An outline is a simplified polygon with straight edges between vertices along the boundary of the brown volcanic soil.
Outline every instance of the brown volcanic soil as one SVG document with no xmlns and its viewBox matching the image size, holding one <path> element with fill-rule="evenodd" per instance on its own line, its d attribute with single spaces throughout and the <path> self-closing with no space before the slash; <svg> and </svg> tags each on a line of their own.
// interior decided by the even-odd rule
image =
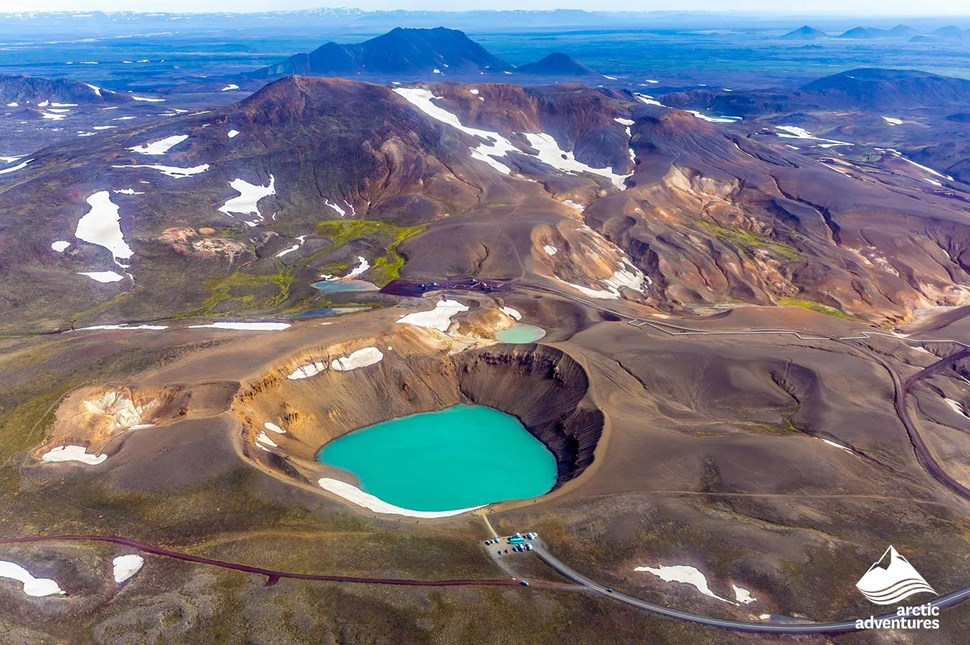
<svg viewBox="0 0 970 645">
<path fill-rule="evenodd" d="M 471 276 L 546 281 L 555 276 L 588 288 L 600 288 L 623 254 L 651 281 L 644 300 L 658 310 L 687 314 L 724 303 L 773 304 L 792 302 L 889 324 L 903 323 L 924 307 L 966 305 L 970 244 L 965 208 L 970 197 L 958 179 L 939 188 L 913 176 L 915 169 L 886 151 L 871 161 L 825 149 L 793 151 L 778 137 L 710 124 L 687 113 L 644 105 L 629 93 L 571 85 L 529 88 L 500 84 L 433 84 L 426 87 L 467 126 L 498 132 L 520 148 L 503 160 L 514 172 L 504 176 L 469 154 L 482 141 L 424 114 L 387 87 L 347 80 L 293 77 L 274 82 L 239 104 L 117 130 L 39 151 L 30 165 L 0 183 L 0 209 L 15 214 L 0 223 L 0 300 L 18 314 L 0 322 L 9 331 L 65 329 L 71 324 L 202 316 L 262 316 L 332 304 L 310 285 L 323 274 L 344 274 L 360 255 L 376 266 L 365 277 L 383 284 L 399 275 L 433 280 Z M 63 255 L 50 250 L 51 240 L 71 239 L 91 193 L 145 187 L 145 195 L 112 193 L 126 238 L 135 252 L 130 280 L 104 286 L 76 273 L 115 266 L 105 249 L 75 240 Z M 581 162 L 629 176 L 622 192 L 601 176 L 557 172 L 532 156 L 524 133 L 547 133 Z M 216 210 L 235 194 L 228 182 L 238 178 L 265 185 L 273 175 L 278 193 L 260 202 L 264 220 L 254 229 Z M 162 158 L 145 158 L 127 148 L 178 133 L 190 138 Z M 144 163 L 189 167 L 209 164 L 208 172 L 173 180 L 153 170 L 125 167 Z M 551 231 L 571 243 L 552 258 L 537 243 Z M 297 252 L 278 257 L 299 239 L 305 240 Z M 336 203 L 349 214 L 344 218 L 327 203 Z"/>
<path fill-rule="evenodd" d="M 590 465 L 543 499 L 497 504 L 489 513 L 499 531 L 538 529 L 554 553 L 597 580 L 644 598 L 709 614 L 742 618 L 763 613 L 830 619 L 871 612 L 852 585 L 890 542 L 899 548 L 940 591 L 966 585 L 967 507 L 923 471 L 910 451 L 904 429 L 892 414 L 891 386 L 884 370 L 847 344 L 768 335 L 671 337 L 654 330 L 587 318 L 550 345 L 485 347 L 453 354 L 392 320 L 410 310 L 428 310 L 428 302 L 297 326 L 283 333 L 247 334 L 209 330 L 75 334 L 54 344 L 22 341 L 3 358 L 2 378 L 12 426 L 4 427 L 5 451 L 26 460 L 22 475 L 8 470 L 2 485 L 21 490 L 7 500 L 6 533 L 115 532 L 225 559 L 317 572 L 442 577 L 496 575 L 478 546 L 485 528 L 474 516 L 426 521 L 372 515 L 327 496 L 273 462 L 247 463 L 249 427 L 297 411 L 287 425 L 292 443 L 279 442 L 293 465 L 300 448 L 309 456 L 327 438 L 391 415 L 468 400 L 511 410 L 547 443 L 556 441 L 541 428 L 579 428 L 583 417 L 601 409 L 606 424 Z M 13 624 L 66 638 L 83 633 L 104 634 L 148 624 L 168 639 L 232 628 L 231 615 L 264 615 L 275 591 L 262 592 L 256 580 L 153 559 L 120 593 L 105 584 L 103 574 L 78 572 L 80 558 L 96 571 L 110 554 L 92 545 L 66 561 L 62 549 L 6 551 L 4 556 L 31 563 L 72 590 L 75 609 L 92 625 L 89 632 L 72 621 Z M 160 391 L 165 383 L 241 382 L 236 412 L 129 432 L 104 465 L 36 464 L 27 452 L 43 440 L 44 426 L 25 433 L 48 405 L 24 377 L 64 379 L 63 356 L 74 357 L 87 382 L 101 373 L 138 391 Z M 351 595 L 368 621 L 395 615 L 397 637 L 422 639 L 413 630 L 448 613 L 462 634 L 503 634 L 509 642 L 554 641 L 558 615 L 584 617 L 563 642 L 589 642 L 593 633 L 626 641 L 630 624 L 667 641 L 691 637 L 729 643 L 731 636 L 574 598 L 571 593 L 520 596 L 519 592 L 358 590 L 316 586 L 317 596 Z M 694 328 L 725 332 L 759 324 L 848 336 L 859 324 L 796 309 L 748 308 L 691 323 Z M 380 364 L 339 375 L 329 371 L 302 381 L 280 380 L 289 368 L 322 351 L 375 344 L 375 338 L 395 346 Z M 632 568 L 686 563 L 703 570 L 715 594 L 732 598 L 731 583 L 752 591 L 757 604 L 738 609 Z M 933 360 L 885 338 L 866 343 L 907 375 Z M 540 306 L 533 298 L 512 294 L 504 302 L 527 311 L 527 321 L 554 329 L 566 305 Z M 945 613 L 939 642 L 958 642 L 970 617 L 963 607 Z M 51 620 L 62 614 L 56 599 L 33 601 L 4 586 L 5 602 L 26 618 L 29 603 L 42 603 Z M 288 608 L 322 616 L 320 605 L 305 599 L 311 588 L 286 582 Z M 328 626 L 349 616 L 347 608 L 329 613 Z M 853 455 L 821 442 L 822 437 L 852 448 Z M 956 379 L 943 375 L 938 386 L 950 391 Z M 503 608 L 530 602 L 526 615 Z M 355 391 L 354 405 L 339 404 Z"/>
<path fill-rule="evenodd" d="M 635 171 L 622 192 L 601 178 L 559 174 L 513 153 L 517 176 L 499 175 L 468 156 L 475 139 L 427 118 L 387 89 L 348 81 L 289 79 L 270 86 L 240 105 L 43 151 L 33 166 L 0 186 L 0 206 L 8 213 L 30 213 L 31 228 L 13 215 L 0 224 L 1 297 L 15 314 L 0 321 L 9 329 L 65 327 L 66 323 L 176 317 L 165 332 L 104 331 L 0 338 L 0 529 L 4 534 L 117 533 L 205 555 L 290 570 L 396 577 L 494 577 L 497 571 L 481 549 L 486 525 L 474 515 L 431 521 L 373 515 L 319 490 L 313 453 L 329 438 L 390 417 L 471 400 L 515 413 L 557 456 L 561 486 L 544 498 L 496 504 L 486 511 L 500 530 L 538 529 L 553 552 L 595 579 L 638 596 L 707 614 L 747 619 L 765 613 L 825 620 L 872 613 L 853 584 L 891 542 L 942 592 L 968 585 L 968 506 L 924 472 L 893 409 L 893 386 L 877 355 L 905 379 L 936 359 L 896 339 L 806 340 L 789 335 L 733 333 L 755 329 L 797 329 L 809 336 L 843 337 L 933 311 L 906 329 L 941 339 L 966 337 L 968 317 L 938 307 L 966 303 L 968 231 L 961 185 L 938 192 L 892 172 L 851 169 L 843 176 L 812 155 L 635 102 L 635 97 L 574 87 L 531 89 L 482 84 L 480 101 L 464 86 L 432 86 L 465 122 L 520 138 L 525 126 L 545 128 L 589 163 L 614 160 L 616 172 Z M 520 590 L 392 590 L 285 582 L 269 588 L 248 577 L 148 558 L 145 569 L 120 590 L 108 579 L 112 550 L 98 546 L 5 549 L 3 554 L 63 583 L 69 598 L 29 599 L 14 584 L 0 583 L 3 627 L 20 640 L 233 642 L 243 630 L 251 640 L 431 642 L 748 642 L 752 639 L 661 619 L 576 593 Z M 182 318 L 260 316 L 322 303 L 308 285 L 327 269 L 365 255 L 394 263 L 397 252 L 404 277 L 428 280 L 474 276 L 515 281 L 499 294 L 457 292 L 449 296 L 473 306 L 448 337 L 394 324 L 403 313 L 429 310 L 433 300 L 365 295 L 374 310 L 330 319 L 296 319 L 286 332 L 253 333 L 183 328 Z M 99 286 L 74 274 L 108 258 L 89 244 L 52 258 L 49 241 L 66 238 L 94 190 L 127 188 L 143 176 L 159 187 L 142 201 L 118 195 L 123 229 L 135 249 L 135 285 Z M 961 476 L 967 425 L 940 401 L 965 393 L 966 364 L 919 384 L 911 401 L 916 419 L 955 476 Z M 167 163 L 213 166 L 198 178 L 168 181 L 146 171 L 106 171 L 107 164 L 134 162 L 126 146 L 184 131 L 193 136 Z M 230 178 L 264 181 L 273 173 L 279 193 L 261 204 L 278 217 L 251 231 L 212 212 L 227 198 Z M 687 563 L 702 569 L 716 595 L 732 598 L 732 583 L 752 591 L 757 603 L 740 608 L 633 568 Z M 651 280 L 644 293 L 595 302 L 561 281 L 598 288 L 625 257 Z M 373 345 L 386 355 L 378 365 L 296 381 L 284 379 L 297 366 Z M 550 334 L 536 346 L 490 345 L 489 330 L 508 323 L 494 308 L 511 305 Z M 104 449 L 109 458 L 98 466 L 38 463 L 37 455 L 62 440 Z M 131 430 L 131 416 L 80 409 L 108 391 L 123 393 L 155 427 Z M 970 608 L 946 611 L 937 641 L 962 643 L 970 625 Z M 272 458 L 251 443 L 266 420 L 289 428 Z M 624 323 L 616 313 L 718 334 L 677 336 Z M 358 215 L 340 219 L 323 201 L 346 200 Z M 281 259 L 275 255 L 305 233 L 306 249 Z M 624 140 L 613 118 L 633 118 L 632 142 Z M 341 226 L 361 226 L 370 229 L 339 244 Z M 224 131 L 238 124 L 249 129 L 230 144 Z"/>
</svg>

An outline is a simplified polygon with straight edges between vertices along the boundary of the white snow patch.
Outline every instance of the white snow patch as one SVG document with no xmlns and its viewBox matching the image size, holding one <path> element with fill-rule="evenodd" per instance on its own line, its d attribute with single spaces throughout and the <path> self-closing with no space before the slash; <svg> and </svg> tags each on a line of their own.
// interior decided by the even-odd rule
<svg viewBox="0 0 970 645">
<path fill-rule="evenodd" d="M 628 127 L 632 126 L 635 122 L 631 119 L 621 118 L 618 117 L 613 119 L 615 122 Z"/>
<path fill-rule="evenodd" d="M 120 216 L 119 207 L 111 201 L 109 191 L 99 191 L 88 197 L 87 202 L 91 210 L 79 220 L 75 234 L 78 239 L 103 247 L 111 252 L 116 264 L 125 268 L 134 253 L 125 241 L 120 225 Z"/>
<path fill-rule="evenodd" d="M 66 445 L 53 448 L 41 457 L 41 461 L 47 463 L 74 461 L 80 462 L 89 465 L 96 465 L 104 462 L 107 458 L 106 454 L 94 455 L 86 452 L 86 448 L 81 446 L 71 445 Z"/>
<path fill-rule="evenodd" d="M 726 602 L 732 602 L 714 594 L 709 587 L 706 578 L 699 570 L 694 567 L 686 565 L 662 565 L 657 568 L 647 567 L 636 567 L 633 571 L 640 572 L 648 572 L 660 578 L 666 582 L 677 582 L 691 585 L 704 595 L 716 599 Z"/>
<path fill-rule="evenodd" d="M 805 129 L 797 126 L 776 126 L 776 129 L 782 131 L 776 135 L 781 138 L 809 140 L 822 142 L 819 147 L 827 148 L 844 145 L 852 145 L 851 143 L 842 141 L 826 139 L 817 137 Z"/>
<path fill-rule="evenodd" d="M 240 134 L 239 130 L 232 129 L 228 131 L 227 136 L 229 139 L 234 138 Z"/>
<path fill-rule="evenodd" d="M 335 203 L 328 201 L 330 200 L 325 200 L 324 204 L 332 208 L 342 217 L 346 216 L 347 211 L 342 207 L 341 207 Z"/>
<path fill-rule="evenodd" d="M 230 83 L 220 90 L 222 92 L 237 90 L 239 89 L 239 85 L 232 83 Z"/>
<path fill-rule="evenodd" d="M 244 215 L 255 215 L 255 220 L 248 220 L 244 222 L 251 227 L 264 220 L 258 208 L 258 203 L 261 199 L 276 194 L 275 185 L 275 176 L 269 175 L 269 184 L 265 186 L 252 184 L 242 179 L 235 179 L 230 182 L 230 186 L 240 194 L 236 197 L 229 199 L 219 210 L 232 218 L 234 213 Z"/>
<path fill-rule="evenodd" d="M 854 452 L 849 448 L 836 442 L 823 438 L 822 441 L 828 445 L 838 448 L 850 454 Z"/>
<path fill-rule="evenodd" d="M 517 149 L 509 140 L 497 133 L 463 126 L 457 116 L 432 103 L 432 99 L 439 98 L 434 96 L 430 91 L 418 88 L 394 88 L 394 92 L 401 96 L 424 113 L 465 133 L 475 137 L 480 137 L 486 141 L 471 149 L 471 156 L 490 165 L 496 170 L 504 174 L 511 174 L 511 168 L 493 158 L 496 156 L 503 157 L 509 152 Z"/>
<path fill-rule="evenodd" d="M 144 564 L 144 560 L 142 556 L 135 554 L 130 554 L 117 557 L 113 559 L 113 575 L 116 583 L 121 584 L 128 580 L 141 570 Z"/>
<path fill-rule="evenodd" d="M 967 411 L 963 404 L 958 401 L 951 399 L 947 397 L 944 397 L 944 402 L 955 412 L 966 418 L 970 418 L 970 415 Z"/>
<path fill-rule="evenodd" d="M 900 119 L 886 116 L 882 116 L 883 120 L 890 125 L 895 126 L 901 125 L 905 122 Z"/>
<path fill-rule="evenodd" d="M 321 488 L 339 496 L 352 503 L 377 513 L 409 516 L 417 518 L 430 519 L 453 516 L 476 510 L 482 506 L 448 511 L 419 511 L 403 508 L 383 501 L 351 484 L 331 478 L 320 478 L 317 483 Z"/>
<path fill-rule="evenodd" d="M 129 150 L 140 154 L 160 156 L 165 154 L 174 147 L 187 140 L 189 135 L 175 135 L 153 141 L 129 148 Z"/>
<path fill-rule="evenodd" d="M 71 246 L 71 242 L 67 241 L 55 241 L 50 245 L 52 249 L 56 252 L 61 253 Z"/>
<path fill-rule="evenodd" d="M 704 114 L 698 111 L 688 110 L 688 112 L 697 118 L 708 122 L 717 123 L 734 123 L 742 120 L 742 117 L 730 116 L 713 116 Z"/>
<path fill-rule="evenodd" d="M 230 330 L 257 331 L 279 331 L 287 329 L 291 326 L 289 323 L 269 322 L 216 322 L 211 324 L 189 326 L 189 328 L 210 328 Z"/>
<path fill-rule="evenodd" d="M 362 256 L 358 256 L 358 265 L 352 269 L 348 274 L 340 279 L 352 279 L 366 272 L 371 266 L 367 260 Z"/>
<path fill-rule="evenodd" d="M 564 172 L 573 173 L 589 173 L 607 178 L 618 188 L 623 191 L 626 187 L 623 181 L 630 175 L 619 175 L 613 172 L 611 168 L 595 168 L 576 160 L 573 152 L 563 150 L 552 136 L 544 133 L 537 134 L 528 133 L 524 134 L 530 145 L 538 151 L 538 159 L 544 163 Z"/>
<path fill-rule="evenodd" d="M 13 579 L 23 583 L 23 591 L 27 596 L 40 597 L 58 594 L 63 596 L 65 593 L 53 579 L 47 579 L 35 578 L 25 569 L 19 565 L 6 561 L 0 561 L 0 577 Z"/>
<path fill-rule="evenodd" d="M 889 151 L 904 161 L 923 171 L 938 177 L 949 181 L 953 181 L 953 177 L 944 174 L 940 172 L 911 160 L 907 158 L 897 151 L 890 149 Z M 933 182 L 927 179 L 927 180 L 940 186 L 939 182 Z"/>
<path fill-rule="evenodd" d="M 270 422 L 265 422 L 264 425 L 265 428 L 270 431 L 279 434 L 286 434 L 286 430 L 275 424 Z"/>
<path fill-rule="evenodd" d="M 265 432 L 260 432 L 256 438 L 257 442 L 270 447 L 279 447 Z"/>
<path fill-rule="evenodd" d="M 654 106 L 663 107 L 667 107 L 656 100 L 651 96 L 644 94 L 637 93 L 635 95 L 638 100 L 645 104 Z"/>
<path fill-rule="evenodd" d="M 7 168 L 0 170 L 0 175 L 7 174 L 15 172 L 24 168 L 34 160 L 32 159 L 28 159 L 13 167 Z"/>
<path fill-rule="evenodd" d="M 558 249 L 554 246 L 547 244 L 543 246 L 543 248 L 546 253 L 551 256 L 554 256 L 558 253 Z"/>
<path fill-rule="evenodd" d="M 165 99 L 159 98 L 142 97 L 140 96 L 132 95 L 131 98 L 136 101 L 156 103 L 165 101 Z"/>
<path fill-rule="evenodd" d="M 735 599 L 741 604 L 751 604 L 757 600 L 749 591 L 732 583 L 732 587 L 735 595 Z"/>
<path fill-rule="evenodd" d="M 143 330 L 159 331 L 167 329 L 167 326 L 143 324 L 144 325 L 130 325 L 107 324 L 103 325 L 98 325 L 76 329 L 79 331 L 90 331 L 113 330 L 132 330 L 145 331 Z"/>
<path fill-rule="evenodd" d="M 445 333 L 451 324 L 451 317 L 456 314 L 461 312 L 468 311 L 469 307 L 457 301 L 451 300 L 439 300 L 436 304 L 434 309 L 430 311 L 410 313 L 397 320 L 397 323 L 409 324 L 413 325 L 437 330 Z"/>
<path fill-rule="evenodd" d="M 305 241 L 307 235 L 304 235 L 297 237 L 298 243 L 293 246 L 283 250 L 277 253 L 275 257 L 280 258 L 285 256 L 299 249 Z"/>
<path fill-rule="evenodd" d="M 517 321 L 520 321 L 522 318 L 522 314 L 517 310 L 513 308 L 509 307 L 501 307 L 500 311 Z"/>
<path fill-rule="evenodd" d="M 78 272 L 78 275 L 83 275 L 101 283 L 113 283 L 123 280 L 123 276 L 113 271 L 102 271 L 100 272 Z"/>
<path fill-rule="evenodd" d="M 349 355 L 332 361 L 331 368 L 337 371 L 348 371 L 376 364 L 383 359 L 383 353 L 375 347 L 367 347 L 353 352 Z"/>
<path fill-rule="evenodd" d="M 298 380 L 308 378 L 318 374 L 326 369 L 326 363 L 322 361 L 315 362 L 306 364 L 299 367 L 287 376 L 287 379 L 292 380 Z"/>
<path fill-rule="evenodd" d="M 133 195 L 140 195 L 145 194 L 144 191 L 136 191 L 133 189 L 127 188 L 129 189 L 118 189 L 111 191 L 116 194 Z"/>
<path fill-rule="evenodd" d="M 147 165 L 134 164 L 130 165 L 113 165 L 112 168 L 125 168 L 129 169 L 146 168 L 158 171 L 168 176 L 176 179 L 188 177 L 206 172 L 209 168 L 209 164 L 203 164 L 198 166 L 186 168 L 158 165 Z"/>
</svg>

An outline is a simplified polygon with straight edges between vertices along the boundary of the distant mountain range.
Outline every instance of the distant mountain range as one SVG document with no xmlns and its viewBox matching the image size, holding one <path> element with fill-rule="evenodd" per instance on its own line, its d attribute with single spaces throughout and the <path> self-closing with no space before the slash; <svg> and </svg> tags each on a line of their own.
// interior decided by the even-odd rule
<svg viewBox="0 0 970 645">
<path fill-rule="evenodd" d="M 360 43 L 344 44 L 329 42 L 310 52 L 293 55 L 279 63 L 258 70 L 252 75 L 258 78 L 270 78 L 289 75 L 311 75 L 326 76 L 458 74 L 462 75 L 508 73 L 515 71 L 528 74 L 552 76 L 585 76 L 597 73 L 563 53 L 553 53 L 541 60 L 518 68 L 492 54 L 461 31 L 438 27 L 431 29 L 414 29 L 396 28 L 385 34 Z"/>
<path fill-rule="evenodd" d="M 727 114 L 745 117 L 810 110 L 827 109 L 893 110 L 930 105 L 942 108 L 958 108 L 970 103 L 970 80 L 942 76 L 920 71 L 865 68 L 846 71 L 816 80 L 796 90 L 772 89 L 744 90 L 729 92 L 718 90 L 698 90 L 667 94 L 659 100 L 672 107 L 709 110 L 719 114 Z"/>
<path fill-rule="evenodd" d="M 905 25 L 898 25 L 890 29 L 886 29 L 858 26 L 837 35 L 832 35 L 808 25 L 805 25 L 782 36 L 786 40 L 815 40 L 827 38 L 835 38 L 859 40 L 895 38 L 904 38 L 916 41 L 950 40 L 970 38 L 970 29 L 965 30 L 953 25 L 942 27 L 928 33 L 922 33 L 915 29 Z"/>
<path fill-rule="evenodd" d="M 0 105 L 9 107 L 22 106 L 26 104 L 58 103 L 67 104 L 111 104 L 129 102 L 133 100 L 131 95 L 112 91 L 82 82 L 64 79 L 54 79 L 21 75 L 0 75 Z"/>
</svg>

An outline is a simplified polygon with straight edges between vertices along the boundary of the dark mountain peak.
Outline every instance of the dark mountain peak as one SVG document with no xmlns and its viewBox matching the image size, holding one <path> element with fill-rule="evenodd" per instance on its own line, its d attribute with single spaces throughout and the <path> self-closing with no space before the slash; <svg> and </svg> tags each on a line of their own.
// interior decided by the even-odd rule
<svg viewBox="0 0 970 645">
<path fill-rule="evenodd" d="M 577 61 L 565 53 L 556 52 L 550 54 L 538 61 L 526 64 L 516 68 L 517 72 L 524 74 L 566 76 L 581 76 L 598 75 L 598 73 L 587 66 Z"/>
<path fill-rule="evenodd" d="M 440 27 L 430 29 L 398 27 L 384 34 L 360 43 L 349 44 L 327 43 L 308 54 L 297 54 L 277 64 L 258 71 L 257 76 L 268 77 L 292 74 L 331 75 L 390 74 L 403 75 L 494 72 L 511 71 L 512 66 L 491 54 L 461 31 Z"/>
<path fill-rule="evenodd" d="M 782 38 L 792 40 L 811 40 L 824 38 L 828 37 L 826 33 L 811 26 L 805 25 L 784 35 Z"/>
</svg>

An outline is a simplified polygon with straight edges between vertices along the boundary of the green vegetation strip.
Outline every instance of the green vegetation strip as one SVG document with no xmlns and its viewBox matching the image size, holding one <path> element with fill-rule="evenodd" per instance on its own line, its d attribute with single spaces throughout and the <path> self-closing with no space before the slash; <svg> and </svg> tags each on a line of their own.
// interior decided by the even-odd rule
<svg viewBox="0 0 970 645">
<path fill-rule="evenodd" d="M 740 249 L 752 254 L 754 249 L 759 248 L 770 251 L 791 261 L 797 261 L 801 256 L 797 249 L 787 243 L 773 241 L 760 234 L 738 227 L 723 227 L 705 220 L 698 220 L 699 225 Z"/>
<path fill-rule="evenodd" d="M 778 300 L 778 306 L 794 306 L 842 319 L 851 319 L 852 317 L 839 309 L 813 301 L 795 298 L 785 297 Z"/>
<path fill-rule="evenodd" d="M 333 239 L 333 246 L 325 251 L 331 254 L 351 241 L 376 237 L 387 238 L 385 255 L 375 258 L 366 277 L 375 284 L 382 286 L 400 277 L 400 270 L 404 263 L 404 259 L 398 252 L 399 245 L 409 238 L 425 230 L 426 225 L 404 226 L 379 220 L 331 220 L 323 221 L 318 224 L 318 233 Z"/>
</svg>

